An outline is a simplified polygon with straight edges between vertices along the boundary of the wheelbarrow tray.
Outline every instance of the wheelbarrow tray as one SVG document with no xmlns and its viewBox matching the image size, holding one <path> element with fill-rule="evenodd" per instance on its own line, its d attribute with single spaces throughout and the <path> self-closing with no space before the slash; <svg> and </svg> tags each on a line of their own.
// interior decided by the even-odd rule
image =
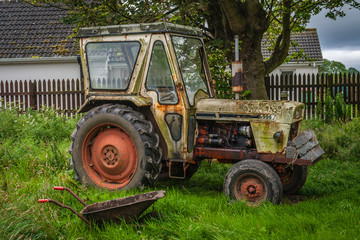
<svg viewBox="0 0 360 240">
<path fill-rule="evenodd" d="M 97 224 L 101 224 L 105 221 L 113 221 L 118 222 L 124 219 L 128 223 L 137 218 L 157 200 L 164 197 L 167 191 L 160 190 L 136 195 L 126 197 L 92 204 L 86 206 L 80 213 L 81 214 L 88 219 L 97 223 Z"/>
</svg>

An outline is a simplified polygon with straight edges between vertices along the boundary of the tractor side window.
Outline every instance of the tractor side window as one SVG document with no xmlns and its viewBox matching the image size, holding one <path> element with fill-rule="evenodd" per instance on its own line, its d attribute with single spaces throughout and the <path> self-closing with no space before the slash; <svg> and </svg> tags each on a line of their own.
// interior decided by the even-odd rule
<svg viewBox="0 0 360 240">
<path fill-rule="evenodd" d="M 202 92 L 207 95 L 209 95 L 208 92 L 203 62 L 204 60 L 203 56 L 204 52 L 202 43 L 200 39 L 194 38 L 185 37 L 177 36 L 172 36 L 172 40 L 174 47 L 175 52 L 183 80 L 190 105 L 193 106 L 195 103 L 195 96 L 198 92 Z"/>
<path fill-rule="evenodd" d="M 175 87 L 169 63 L 166 54 L 164 46 L 161 41 L 157 41 L 154 43 L 146 81 L 146 88 L 150 90 L 156 91 L 158 95 L 158 99 L 159 103 L 164 104 L 175 104 L 178 102 L 178 98 Z"/>
<path fill-rule="evenodd" d="M 133 71 L 140 48 L 140 42 L 97 42 L 95 43 L 88 43 L 86 46 L 86 53 L 88 64 L 91 88 L 95 89 L 118 90 L 124 90 L 128 87 Z"/>
</svg>

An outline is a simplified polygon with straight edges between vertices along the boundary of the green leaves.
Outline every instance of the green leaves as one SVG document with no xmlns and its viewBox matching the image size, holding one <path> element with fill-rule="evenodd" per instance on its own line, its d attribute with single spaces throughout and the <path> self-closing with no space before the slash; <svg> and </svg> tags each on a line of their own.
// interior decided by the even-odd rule
<svg viewBox="0 0 360 240">
<path fill-rule="evenodd" d="M 332 61 L 327 59 L 323 59 L 323 64 L 319 66 L 319 72 L 322 73 L 334 73 L 332 74 L 341 73 L 357 73 L 360 71 L 356 69 L 355 68 L 351 67 L 348 69 L 346 67 L 343 63 L 335 61 Z"/>
</svg>

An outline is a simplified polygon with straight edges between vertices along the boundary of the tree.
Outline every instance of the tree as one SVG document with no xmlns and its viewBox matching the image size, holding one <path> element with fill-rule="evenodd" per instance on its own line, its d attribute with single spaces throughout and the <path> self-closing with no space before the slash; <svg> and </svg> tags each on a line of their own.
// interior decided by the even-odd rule
<svg viewBox="0 0 360 240">
<path fill-rule="evenodd" d="M 347 71 L 347 70 L 344 64 L 340 62 L 335 61 L 331 61 L 327 59 L 323 59 L 323 63 L 320 67 L 319 65 L 319 72 L 324 73 L 343 73 Z"/>
<path fill-rule="evenodd" d="M 241 43 L 240 57 L 244 68 L 244 89 L 252 91 L 252 98 L 259 99 L 266 99 L 267 97 L 264 81 L 264 77 L 278 66 L 283 63 L 287 56 L 290 43 L 290 32 L 300 31 L 305 28 L 311 17 L 324 9 L 328 10 L 327 16 L 333 18 L 346 16 L 342 9 L 346 5 L 360 9 L 360 3 L 356 0 L 334 0 L 330 1 L 316 0 L 130 0 L 126 1 L 120 0 L 95 0 L 91 1 L 85 0 L 26 0 L 36 4 L 48 4 L 69 9 L 70 15 L 64 20 L 69 23 L 76 23 L 80 26 L 88 26 L 157 21 L 169 18 L 173 22 L 202 27 L 208 31 L 213 38 L 225 40 L 225 47 L 230 47 L 229 42 L 233 40 L 234 35 L 239 35 Z M 261 50 L 261 42 L 265 35 L 274 42 L 273 52 L 270 58 L 264 62 Z"/>
<path fill-rule="evenodd" d="M 356 74 L 360 73 L 360 71 L 357 69 L 353 67 L 350 67 L 347 71 L 351 74 L 355 73 Z"/>
<path fill-rule="evenodd" d="M 331 61 L 327 59 L 324 59 L 323 64 L 324 65 L 319 66 L 319 72 L 322 73 L 334 73 L 332 74 L 339 73 L 359 73 L 359 71 L 355 68 L 351 67 L 348 69 L 346 69 L 346 67 L 343 63 L 336 61 Z"/>
</svg>

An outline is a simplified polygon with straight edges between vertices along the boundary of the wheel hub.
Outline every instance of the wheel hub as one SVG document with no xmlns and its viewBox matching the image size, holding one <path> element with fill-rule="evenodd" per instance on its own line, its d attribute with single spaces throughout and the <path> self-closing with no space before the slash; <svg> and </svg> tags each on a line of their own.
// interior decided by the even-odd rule
<svg viewBox="0 0 360 240">
<path fill-rule="evenodd" d="M 236 199 L 246 200 L 251 205 L 258 203 L 265 200 L 266 199 L 267 191 L 265 184 L 263 180 L 257 176 L 250 173 L 246 174 L 244 174 L 239 177 L 236 182 L 234 186 L 234 194 Z"/>
<path fill-rule="evenodd" d="M 108 165 L 115 165 L 118 161 L 118 157 L 119 153 L 117 149 L 115 147 L 111 146 L 108 146 L 103 149 L 103 161 Z"/>
<path fill-rule="evenodd" d="M 260 188 L 261 188 L 259 185 L 255 185 L 251 184 L 247 183 L 249 184 L 245 184 L 244 190 L 244 194 L 248 196 L 249 198 L 253 198 L 258 196 L 260 192 Z"/>
<path fill-rule="evenodd" d="M 261 185 L 255 182 L 249 182 L 244 185 L 243 190 L 244 195 L 248 196 L 247 197 L 247 199 L 253 199 L 261 195 L 262 193 L 262 189 Z"/>
</svg>

